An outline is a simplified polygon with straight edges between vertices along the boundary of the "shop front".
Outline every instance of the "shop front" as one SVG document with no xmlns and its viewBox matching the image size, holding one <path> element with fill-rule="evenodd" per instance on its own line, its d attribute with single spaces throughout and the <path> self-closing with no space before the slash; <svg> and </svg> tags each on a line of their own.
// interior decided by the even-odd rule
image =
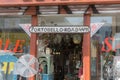
<svg viewBox="0 0 120 80">
<path fill-rule="evenodd" d="M 34 77 L 26 78 L 21 78 L 24 80 L 24 79 L 33 80 L 40 80 L 40 78 L 43 80 L 81 80 L 79 79 L 88 80 L 119 80 L 119 64 L 119 53 L 120 43 L 119 39 L 120 33 L 119 25 L 120 15 L 119 17 L 120 12 L 119 10 L 120 6 L 119 5 L 120 1 L 116 0 L 103 0 L 105 1 L 95 0 L 97 1 L 92 0 L 86 1 L 87 0 L 82 1 L 78 0 L 74 1 L 70 0 L 34 0 L 23 0 L 16 1 L 18 0 L 13 0 L 13 2 L 8 2 L 7 0 L 4 0 L 0 1 L 0 10 L 1 8 L 0 15 L 0 50 L 2 51 L 6 51 L 8 50 L 14 52 L 16 57 L 18 58 L 23 55 L 28 53 L 36 57 L 40 65 L 38 66 L 42 68 L 42 70 L 40 70 L 40 76 L 38 72 Z M 76 25 L 83 26 L 88 26 L 91 30 L 90 32 L 84 33 L 31 33 L 29 32 L 29 28 L 27 30 L 25 27 L 33 27 L 37 26 L 38 27 L 48 26 L 52 27 L 71 26 L 76 27 Z M 5 64 L 2 70 L 8 70 L 8 68 L 5 69 Z M 8 78 L 3 78 L 3 80 L 8 80 Z M 5 76 L 9 76 L 7 75 L 5 74 Z M 33 64 L 32 67 L 34 68 Z M 25 25 L 24 27 L 22 26 Z M 79 70 L 82 69 L 81 71 Z"/>
</svg>

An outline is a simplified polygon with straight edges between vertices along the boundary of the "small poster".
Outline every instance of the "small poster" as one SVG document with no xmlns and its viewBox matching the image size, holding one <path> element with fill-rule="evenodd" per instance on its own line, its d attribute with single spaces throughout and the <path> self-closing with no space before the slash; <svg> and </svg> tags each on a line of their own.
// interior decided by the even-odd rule
<svg viewBox="0 0 120 80">
<path fill-rule="evenodd" d="M 17 80 L 17 75 L 15 75 L 13 74 L 14 66 L 14 65 L 17 60 L 17 58 L 11 55 L 7 54 L 3 55 L 0 55 L 0 80 Z"/>
</svg>

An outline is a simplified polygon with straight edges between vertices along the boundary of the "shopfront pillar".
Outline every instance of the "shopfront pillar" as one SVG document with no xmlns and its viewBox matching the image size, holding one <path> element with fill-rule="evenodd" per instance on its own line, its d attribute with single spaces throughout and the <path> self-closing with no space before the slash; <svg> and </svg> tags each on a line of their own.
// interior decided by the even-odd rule
<svg viewBox="0 0 120 80">
<path fill-rule="evenodd" d="M 36 33 L 32 33 L 31 35 L 30 44 L 30 54 L 36 57 L 37 53 L 37 42 L 36 44 L 37 40 L 37 34 Z M 37 15 L 32 15 L 32 26 L 37 26 L 38 22 L 38 18 Z"/>
<path fill-rule="evenodd" d="M 90 52 L 91 54 L 90 47 L 90 33 L 85 33 L 83 37 L 83 45 L 82 49 L 83 57 L 83 76 L 84 80 L 92 80 L 90 78 L 91 74 L 90 71 L 91 71 L 90 69 L 91 59 L 90 60 L 91 56 Z M 90 22 L 91 14 L 90 13 L 92 12 L 88 12 L 91 10 L 89 8 L 88 11 L 85 12 L 84 17 L 84 25 L 88 26 L 89 28 L 90 26 Z"/>
<path fill-rule="evenodd" d="M 37 7 L 30 7 L 25 13 L 25 14 L 30 15 L 31 15 L 31 21 L 32 27 L 39 25 L 38 24 L 38 20 L 37 11 Z M 31 33 L 30 42 L 30 54 L 36 57 L 37 55 L 37 34 L 35 33 Z M 29 80 L 35 80 L 35 75 L 34 77 L 30 77 Z"/>
</svg>

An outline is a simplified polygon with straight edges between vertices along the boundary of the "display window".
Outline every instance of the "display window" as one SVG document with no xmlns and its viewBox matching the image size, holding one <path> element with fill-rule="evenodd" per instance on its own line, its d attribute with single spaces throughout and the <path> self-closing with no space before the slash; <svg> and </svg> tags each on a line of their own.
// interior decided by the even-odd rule
<svg viewBox="0 0 120 80">
<path fill-rule="evenodd" d="M 38 33 L 37 41 L 36 42 L 37 50 L 37 54 L 36 59 L 38 60 L 39 68 L 38 73 L 35 73 L 37 79 L 43 79 L 62 80 L 66 79 L 71 80 L 81 80 L 79 79 L 83 77 L 83 54 L 84 54 L 82 50 L 83 46 L 83 37 L 85 33 Z M 91 18 L 90 28 L 91 28 L 90 34 L 91 42 L 91 80 L 97 80 L 101 79 L 106 80 L 115 79 L 119 79 L 119 55 L 120 57 L 119 50 L 120 47 L 119 42 L 119 30 L 120 32 L 119 25 L 119 16 L 111 15 L 93 15 Z M 10 17 L 5 16 L 0 18 L 0 23 L 1 21 L 0 28 L 0 46 L 1 56 L 3 53 L 3 51 L 7 52 L 11 52 L 15 54 L 12 58 L 13 59 L 12 64 L 10 58 L 8 62 L 3 61 L 8 59 L 4 58 L 0 58 L 1 62 L 2 62 L 0 66 L 1 68 L 1 72 L 0 77 L 7 80 L 7 79 L 20 78 L 20 75 L 9 78 L 13 72 L 12 73 L 14 64 L 20 56 L 29 53 L 30 49 L 30 38 L 31 34 L 26 31 L 27 28 L 23 28 L 23 26 L 22 25 L 31 27 L 31 19 L 29 16 L 21 17 L 14 17 L 16 16 Z M 83 25 L 83 16 L 79 15 L 71 16 L 66 16 L 60 15 L 62 16 L 38 16 L 38 26 L 58 26 L 62 25 L 63 26 L 67 25 L 70 26 L 79 25 Z M 26 79 L 27 78 L 21 77 L 22 79 Z M 3 75 L 5 76 L 1 76 L 1 74 Z M 4 75 L 7 74 L 8 72 L 8 75 Z"/>
<path fill-rule="evenodd" d="M 8 17 L 4 16 L 6 17 L 0 17 L 0 50 L 13 51 L 11 52 L 18 53 L 29 53 L 29 49 L 30 45 L 29 44 L 30 40 L 30 36 L 26 33 L 25 28 L 24 30 L 21 26 L 21 24 L 25 23 L 29 23 L 30 25 L 30 17 L 26 18 L 28 17 L 23 18 L 25 17 Z"/>
<path fill-rule="evenodd" d="M 99 28 L 97 28 L 97 25 L 94 30 L 95 32 L 91 37 L 91 80 L 119 80 L 119 54 L 120 56 L 119 51 L 119 47 L 120 49 L 119 44 L 120 44 L 119 41 L 119 34 L 120 36 L 119 29 L 119 16 L 109 15 L 111 16 L 105 15 L 94 15 L 93 17 L 92 15 L 91 22 L 96 23 L 100 23 L 103 25 L 99 26 L 98 24 Z"/>
<path fill-rule="evenodd" d="M 14 74 L 15 66 L 15 64 L 18 60 L 18 58 L 25 54 L 29 54 L 30 48 L 29 50 L 30 46 L 30 37 L 20 25 L 21 24 L 26 23 L 30 23 L 30 17 L 28 16 L 24 17 L 18 16 L 0 16 L 0 80 L 18 80 L 20 77 L 19 75 Z M 23 77 L 21 77 L 21 78 L 23 79 Z M 25 77 L 24 79 L 25 80 Z"/>
</svg>

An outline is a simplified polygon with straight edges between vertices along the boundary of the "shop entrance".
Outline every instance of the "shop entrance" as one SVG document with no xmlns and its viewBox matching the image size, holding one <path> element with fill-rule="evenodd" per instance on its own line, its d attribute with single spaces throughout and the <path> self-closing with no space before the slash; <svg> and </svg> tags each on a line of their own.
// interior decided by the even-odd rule
<svg viewBox="0 0 120 80">
<path fill-rule="evenodd" d="M 42 69 L 42 74 L 48 74 L 49 78 L 51 78 L 50 80 L 52 80 L 52 79 L 53 78 L 53 80 L 75 80 L 79 80 L 78 75 L 79 69 L 81 65 L 82 67 L 82 41 L 83 35 L 81 34 L 64 34 L 60 33 L 62 34 L 39 34 L 38 45 L 38 55 L 39 63 L 43 66 L 41 66 L 43 70 Z M 43 60 L 43 57 L 46 57 L 48 59 L 48 63 L 47 60 L 44 58 Z M 47 66 L 44 64 L 48 64 Z M 42 55 L 42 59 L 41 57 Z M 54 76 L 54 78 L 53 77 Z"/>
</svg>

